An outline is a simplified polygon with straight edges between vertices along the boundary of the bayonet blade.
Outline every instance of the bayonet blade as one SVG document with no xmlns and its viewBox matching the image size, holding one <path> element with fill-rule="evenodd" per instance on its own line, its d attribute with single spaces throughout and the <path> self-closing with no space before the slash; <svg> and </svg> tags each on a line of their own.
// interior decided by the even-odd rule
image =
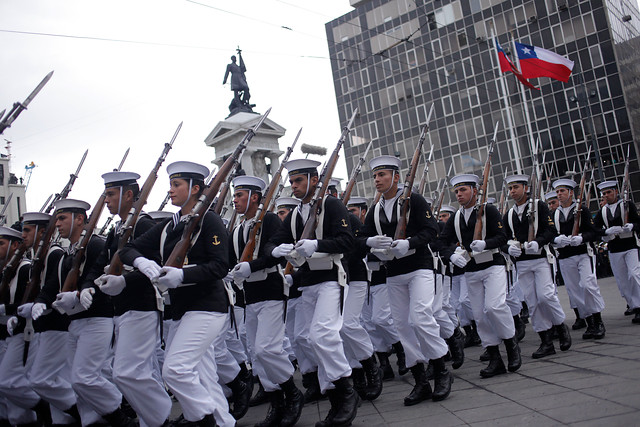
<svg viewBox="0 0 640 427">
<path fill-rule="evenodd" d="M 54 72 L 55 71 L 50 71 L 45 77 L 31 93 L 25 100 L 22 104 L 22 105 L 26 110 L 26 108 L 29 104 L 42 89 L 47 83 L 51 78 Z"/>
<path fill-rule="evenodd" d="M 84 153 L 81 160 L 80 164 L 79 164 L 77 169 L 74 175 L 77 177 L 84 163 L 88 153 L 88 148 Z"/>
<path fill-rule="evenodd" d="M 131 148 L 127 148 L 127 149 L 121 161 L 117 170 L 120 171 L 122 168 L 128 156 L 130 149 Z"/>
</svg>

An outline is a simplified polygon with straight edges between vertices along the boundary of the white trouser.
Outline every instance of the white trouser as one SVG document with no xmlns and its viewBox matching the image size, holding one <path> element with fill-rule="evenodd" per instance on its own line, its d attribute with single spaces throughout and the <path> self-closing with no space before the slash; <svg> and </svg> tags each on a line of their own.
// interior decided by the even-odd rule
<svg viewBox="0 0 640 427">
<path fill-rule="evenodd" d="M 638 249 L 634 248 L 627 251 L 614 253 L 609 251 L 609 257 L 612 270 L 621 294 L 631 309 L 640 308 L 640 263 L 638 255 Z"/>
<path fill-rule="evenodd" d="M 213 414 L 219 424 L 225 421 L 219 418 L 219 414 L 228 413 L 228 405 L 221 388 L 211 384 L 203 385 L 204 378 L 198 373 L 202 369 L 201 362 L 216 337 L 224 335 L 226 326 L 228 326 L 228 314 L 224 313 L 196 311 L 191 311 L 184 314 L 180 320 L 175 322 L 170 332 L 163 370 L 163 377 L 168 386 L 178 400 L 182 408 L 184 417 L 188 421 L 199 421 L 209 414 Z M 214 367 L 216 361 L 209 361 Z"/>
<path fill-rule="evenodd" d="M 506 303 L 511 313 L 512 317 L 520 314 L 522 307 L 523 293 L 522 292 L 518 281 L 516 277 L 514 277 L 514 283 L 507 292 L 506 299 Z M 516 276 L 516 274 L 513 275 Z"/>
<path fill-rule="evenodd" d="M 433 304 L 433 314 L 440 329 L 440 336 L 445 340 L 451 337 L 454 333 L 455 327 L 448 314 L 444 309 L 444 286 L 443 275 L 437 274 L 435 276 L 435 288 Z"/>
<path fill-rule="evenodd" d="M 587 254 L 582 254 L 558 260 L 559 262 L 566 288 L 573 296 L 581 318 L 585 318 L 595 313 L 599 313 L 604 309 L 605 305 L 598 286 L 594 263 L 591 257 Z"/>
<path fill-rule="evenodd" d="M 154 427 L 161 426 L 168 417 L 171 410 L 171 400 L 161 383 L 154 376 L 157 340 L 159 336 L 159 314 L 155 311 L 129 311 L 115 318 L 116 336 L 116 343 L 113 370 L 113 380 L 134 410 L 147 426 Z"/>
<path fill-rule="evenodd" d="M 100 421 L 95 419 L 95 414 L 104 415 L 112 413 L 121 405 L 122 395 L 115 385 L 105 378 L 103 370 L 111 353 L 111 342 L 114 328 L 113 317 L 92 317 L 72 320 L 69 326 L 69 343 L 73 359 L 71 367 L 71 385 L 77 397 L 77 402 L 83 426 Z"/>
<path fill-rule="evenodd" d="M 40 398 L 31 388 L 26 376 L 26 370 L 23 364 L 23 354 L 25 345 L 24 338 L 24 334 L 22 333 L 6 338 L 6 349 L 0 365 L 0 396 L 4 397 L 8 405 L 8 411 L 9 419 L 12 423 L 21 424 L 28 422 L 33 419 L 32 409 L 38 402 Z M 30 343 L 30 354 L 31 352 L 31 346 L 37 347 L 37 340 Z"/>
<path fill-rule="evenodd" d="M 473 315 L 466 282 L 464 274 L 452 276 L 451 296 L 450 299 L 460 321 L 460 326 L 469 326 L 473 320 Z"/>
<path fill-rule="evenodd" d="M 456 315 L 456 311 L 453 306 L 451 300 L 451 276 L 443 275 L 442 274 L 443 280 L 442 294 L 443 300 L 442 307 L 449 317 L 452 324 L 453 324 L 454 328 L 459 326 L 459 320 Z"/>
<path fill-rule="evenodd" d="M 514 321 L 506 301 L 507 285 L 505 267 L 500 265 L 494 265 L 482 270 L 471 272 L 465 272 L 465 276 L 474 318 L 477 325 L 478 334 L 481 339 L 483 347 L 499 345 L 503 339 L 514 338 L 515 332 Z"/>
<path fill-rule="evenodd" d="M 341 287 L 337 282 L 329 281 L 302 288 L 303 307 L 310 307 L 311 320 L 309 326 L 309 341 L 318 362 L 318 377 L 322 393 L 334 387 L 333 382 L 341 378 L 351 376 L 351 369 L 344 354 L 343 342 L 340 336 L 340 330 L 342 326 L 342 316 L 340 312 L 341 294 Z"/>
<path fill-rule="evenodd" d="M 441 358 L 449 351 L 447 345 L 440 335 L 440 329 L 433 315 L 433 309 L 435 281 L 433 270 L 420 269 L 409 273 L 387 277 L 387 286 L 391 310 L 395 325 L 406 354 L 406 367 L 412 367 L 418 363 Z"/>
<path fill-rule="evenodd" d="M 28 371 L 28 377 L 32 389 L 43 399 L 62 411 L 70 409 L 76 402 L 76 396 L 71 386 L 71 361 L 72 355 L 69 345 L 69 333 L 65 331 L 52 331 L 39 332 L 38 347 L 34 354 L 35 359 L 32 366 Z"/>
<path fill-rule="evenodd" d="M 216 343 L 224 342 L 224 340 L 216 341 L 208 348 L 197 367 L 197 371 L 200 379 L 200 383 L 205 387 L 210 396 L 216 399 L 217 404 L 214 413 L 214 417 L 218 426 L 235 426 L 236 421 L 230 413 L 228 402 L 219 401 L 220 394 L 224 397 L 224 391 L 226 387 L 222 385 L 218 374 L 217 361 L 215 355 L 216 349 Z M 230 353 L 228 358 L 233 359 Z M 224 351 L 228 353 L 226 346 Z M 227 320 L 228 326 L 230 320 Z"/>
<path fill-rule="evenodd" d="M 310 327 L 315 305 L 310 298 L 304 299 L 301 295 L 295 308 L 295 320 L 293 338 L 295 344 L 299 351 L 298 360 L 300 371 L 303 374 L 314 372 L 318 370 L 318 358 L 311 345 L 310 336 Z"/>
<path fill-rule="evenodd" d="M 537 259 L 518 261 L 516 265 L 518 276 L 518 282 L 523 293 L 528 306 L 531 319 L 532 326 L 535 332 L 548 331 L 552 326 L 562 324 L 565 319 L 565 315 L 556 293 L 554 284 L 552 280 L 550 265 L 545 257 Z"/>
<path fill-rule="evenodd" d="M 287 302 L 287 309 L 285 325 L 285 341 L 289 340 L 288 341 L 290 350 L 289 356 L 290 360 L 297 360 L 299 365 L 301 359 L 300 350 L 296 341 L 294 338 L 295 325 L 296 317 L 296 308 L 301 298 L 297 298 L 289 299 Z M 285 345 L 285 349 L 287 349 L 286 344 Z"/>
<path fill-rule="evenodd" d="M 253 371 L 259 378 L 266 392 L 270 392 L 280 389 L 279 385 L 291 378 L 294 372 L 293 366 L 289 360 L 288 354 L 283 348 L 285 327 L 283 319 L 284 301 L 274 301 L 270 300 L 246 305 L 246 326 L 247 336 L 252 349 L 253 359 Z"/>
<path fill-rule="evenodd" d="M 228 350 L 238 364 L 252 360 L 251 349 L 247 340 L 245 320 L 245 308 L 237 306 L 234 306 L 234 315 L 236 323 L 236 326 L 231 326 L 228 328 L 225 339 Z M 237 326 L 237 336 L 236 333 L 236 328 Z"/>
<path fill-rule="evenodd" d="M 399 342 L 400 338 L 394 324 L 390 306 L 388 292 L 386 283 L 369 287 L 369 301 L 363 306 L 362 315 L 362 322 L 370 337 L 374 348 L 376 352 L 386 352 L 390 351 L 392 344 Z"/>
<path fill-rule="evenodd" d="M 7 401 L 4 397 L 0 396 L 0 420 L 8 420 L 8 412 Z M 0 363 L 1 363 L 5 353 L 7 345 L 6 340 L 2 339 L 4 340 L 0 340 Z"/>
<path fill-rule="evenodd" d="M 373 354 L 373 346 L 369 335 L 360 322 L 360 318 L 367 295 L 368 282 L 364 281 L 354 281 L 349 283 L 349 286 L 345 289 L 347 293 L 344 305 L 343 316 L 343 323 L 340 332 L 343 341 L 345 354 L 349 362 L 350 368 L 361 368 L 360 361 L 370 358 Z"/>
<path fill-rule="evenodd" d="M 233 381 L 238 375 L 240 371 L 240 366 L 230 351 L 227 346 L 228 342 L 226 338 L 227 334 L 223 332 L 223 334 L 215 338 L 213 342 L 216 371 L 221 387 Z M 225 325 L 225 330 L 227 333 L 230 329 L 235 330 L 231 325 L 230 315 L 227 315 L 227 319 Z"/>
</svg>

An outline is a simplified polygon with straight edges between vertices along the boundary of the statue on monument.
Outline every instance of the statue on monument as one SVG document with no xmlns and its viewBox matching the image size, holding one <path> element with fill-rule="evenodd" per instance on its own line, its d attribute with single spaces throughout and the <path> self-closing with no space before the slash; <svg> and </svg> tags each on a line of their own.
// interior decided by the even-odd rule
<svg viewBox="0 0 640 427">
<path fill-rule="evenodd" d="M 231 89 L 234 93 L 233 99 L 230 105 L 229 104 L 230 115 L 233 115 L 239 112 L 253 112 L 252 108 L 256 104 L 250 104 L 250 91 L 245 76 L 246 68 L 241 53 L 241 48 L 236 49 L 239 60 L 239 64 L 238 65 L 236 55 L 231 56 L 231 63 L 227 65 L 226 71 L 224 76 L 223 85 L 227 82 L 229 76 L 231 73 L 230 85 L 231 83 Z"/>
</svg>

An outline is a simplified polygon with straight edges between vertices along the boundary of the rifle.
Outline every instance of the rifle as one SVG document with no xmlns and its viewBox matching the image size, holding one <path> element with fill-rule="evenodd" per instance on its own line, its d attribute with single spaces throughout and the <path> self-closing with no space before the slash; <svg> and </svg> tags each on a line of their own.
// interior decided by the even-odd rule
<svg viewBox="0 0 640 427">
<path fill-rule="evenodd" d="M 576 208 L 574 214 L 574 224 L 572 232 L 572 236 L 576 236 L 579 234 L 581 218 L 582 206 L 584 199 L 584 193 L 586 178 L 590 164 L 589 162 L 591 153 L 591 147 L 590 147 L 587 155 L 579 187 L 580 195 L 577 201 Z"/>
<path fill-rule="evenodd" d="M 630 218 L 629 217 L 630 193 L 631 193 L 629 172 L 630 156 L 630 145 L 628 146 L 627 155 L 625 161 L 625 166 L 623 176 L 622 191 L 623 197 L 624 215 L 623 219 L 625 224 L 629 223 Z"/>
<path fill-rule="evenodd" d="M 222 186 L 217 196 L 213 202 L 213 211 L 218 214 L 222 217 L 226 214 L 226 210 L 222 214 L 223 208 L 225 205 L 225 200 L 231 186 L 231 182 L 237 175 L 238 170 L 240 166 L 244 151 L 242 151 L 238 157 L 238 158 L 234 160 L 231 170 Z"/>
<path fill-rule="evenodd" d="M 433 213 L 437 219 L 439 212 L 443 203 L 445 192 L 449 185 L 448 178 L 451 174 L 453 167 L 453 163 L 451 163 L 451 164 L 448 171 L 446 175 L 443 179 L 443 185 L 438 197 L 437 210 L 433 211 Z"/>
<path fill-rule="evenodd" d="M 266 119 L 272 108 L 269 108 L 252 129 L 248 129 L 244 137 L 233 153 L 229 156 L 221 167 L 209 186 L 205 189 L 199 200 L 188 215 L 184 230 L 180 240 L 175 246 L 164 265 L 180 268 L 184 265 L 184 261 L 191 244 L 191 239 L 196 230 L 201 220 L 210 208 L 214 198 L 223 182 L 231 172 L 243 152 L 254 135 Z"/>
<path fill-rule="evenodd" d="M 118 249 L 111 260 L 107 274 L 114 275 L 121 275 L 123 270 L 123 265 L 119 256 L 119 252 L 130 239 L 133 233 L 134 227 L 156 181 L 158 176 L 158 172 L 161 166 L 164 162 L 176 139 L 181 129 L 183 122 L 181 122 L 177 128 L 170 142 L 164 144 L 164 148 L 152 169 L 146 179 L 139 194 L 137 199 L 130 210 L 126 220 L 120 230 L 120 235 L 118 238 Z"/>
<path fill-rule="evenodd" d="M 537 210 L 538 206 L 536 197 L 538 192 L 538 187 L 541 179 L 540 174 L 538 160 L 538 146 L 539 140 L 537 140 L 533 155 L 533 165 L 529 188 L 528 230 L 528 237 L 527 242 L 532 242 L 536 236 L 536 224 Z"/>
<path fill-rule="evenodd" d="M 499 122 L 496 122 L 494 133 L 490 144 L 483 172 L 483 182 L 478 192 L 478 196 L 476 204 L 476 220 L 473 238 L 473 240 L 483 240 L 482 232 L 483 228 L 483 219 L 487 196 L 487 190 L 488 180 L 491 169 L 491 159 L 496 143 L 497 135 L 499 127 Z"/>
<path fill-rule="evenodd" d="M 433 156 L 434 146 L 432 145 L 428 156 L 427 157 L 425 165 L 423 172 L 418 189 L 419 189 L 419 193 L 420 195 L 424 195 L 426 189 L 428 170 L 433 158 Z"/>
<path fill-rule="evenodd" d="M 349 200 L 357 178 L 361 171 L 363 165 L 366 160 L 367 155 L 371 147 L 374 140 L 371 140 L 368 145 L 364 153 L 360 158 L 356 166 L 353 170 L 343 193 L 341 199 L 346 206 Z"/>
<path fill-rule="evenodd" d="M 12 199 L 13 195 L 11 192 L 5 202 L 4 206 L 0 212 L 0 226 L 3 226 L 6 222 L 6 216 L 4 215 Z"/>
<path fill-rule="evenodd" d="M 45 76 L 45 77 L 31 93 L 22 103 L 18 102 L 14 103 L 12 108 L 9 112 L 3 119 L 1 114 L 0 117 L 0 135 L 8 128 L 9 128 L 22 111 L 27 109 L 27 108 L 30 103 L 41 90 L 45 86 L 52 76 L 53 70 Z"/>
<path fill-rule="evenodd" d="M 276 193 L 276 187 L 279 185 L 281 176 L 285 165 L 291 155 L 301 133 L 302 127 L 298 132 L 292 144 L 288 149 L 277 171 L 273 176 L 270 184 L 265 193 L 261 199 L 254 217 L 257 220 L 251 225 L 246 244 L 240 258 L 240 262 L 247 262 L 253 260 L 254 253 L 258 242 L 265 215 L 269 210 L 264 207 L 269 206 Z M 229 230 L 234 229 L 230 222 Z"/>
<path fill-rule="evenodd" d="M 400 205 L 400 213 L 397 219 L 397 224 L 394 236 L 394 240 L 406 239 L 406 229 L 408 221 L 408 216 L 410 204 L 410 198 L 415 177 L 423 146 L 427 131 L 429 130 L 429 123 L 434 110 L 434 103 L 432 105 L 427 118 L 426 123 L 423 127 L 416 149 L 413 156 L 409 170 L 407 173 L 403 189 L 403 193 L 398 200 L 398 204 Z"/>
<path fill-rule="evenodd" d="M 53 197 L 53 193 L 52 195 L 51 193 L 45 202 L 42 206 L 39 211 L 41 214 L 44 211 L 52 197 Z"/>
<path fill-rule="evenodd" d="M 105 232 L 113 220 L 115 215 L 112 215 L 107 218 L 107 220 L 98 233 L 98 235 L 104 235 Z M 122 168 L 128 156 L 130 149 L 128 147 L 119 166 L 116 170 L 115 168 L 114 171 L 120 171 Z"/>
<path fill-rule="evenodd" d="M 39 241 L 31 265 L 31 275 L 24 294 L 22 304 L 34 301 L 40 290 L 41 276 L 45 266 L 46 256 L 48 252 L 52 237 L 56 229 L 55 226 L 56 220 L 55 216 L 52 216 L 42 237 Z M 76 170 L 75 174 L 71 174 L 69 180 L 61 192 L 55 195 L 49 206 L 45 210 L 45 214 L 51 212 L 55 203 L 59 200 L 67 198 L 76 180 L 86 158 L 88 150 L 86 150 Z"/>
</svg>

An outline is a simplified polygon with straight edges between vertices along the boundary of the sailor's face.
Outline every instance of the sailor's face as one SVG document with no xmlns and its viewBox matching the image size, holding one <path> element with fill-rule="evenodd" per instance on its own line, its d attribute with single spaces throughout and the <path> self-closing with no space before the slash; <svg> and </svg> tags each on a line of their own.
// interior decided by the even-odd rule
<svg viewBox="0 0 640 427">
<path fill-rule="evenodd" d="M 548 199 L 547 203 L 550 210 L 553 211 L 558 208 L 559 204 L 559 202 L 557 198 L 554 198 L 549 200 Z"/>
<path fill-rule="evenodd" d="M 277 210 L 277 214 L 281 221 L 285 221 L 284 220 L 289 213 L 291 209 L 288 208 L 283 206 Z"/>
<path fill-rule="evenodd" d="M 393 171 L 389 169 L 377 170 L 373 175 L 374 183 L 375 187 L 378 192 L 387 192 L 392 186 L 394 182 L 397 184 L 399 175 Z"/>
<path fill-rule="evenodd" d="M 606 203 L 611 204 L 615 203 L 617 201 L 618 197 L 618 190 L 613 188 L 608 188 L 602 191 L 602 195 Z"/>
<path fill-rule="evenodd" d="M 120 191 L 121 187 L 113 187 L 115 188 L 110 188 L 105 191 L 105 202 L 110 213 L 110 214 L 114 215 L 119 213 L 118 211 L 120 199 Z"/>
<path fill-rule="evenodd" d="M 32 247 L 34 243 L 35 239 L 36 230 L 36 226 L 31 224 L 25 224 L 23 225 L 22 234 L 22 238 L 24 242 L 26 247 Z M 44 230 L 43 226 L 42 228 L 41 226 L 42 230 Z"/>
<path fill-rule="evenodd" d="M 314 178 L 317 184 L 317 177 L 311 177 L 311 181 L 309 181 L 309 175 L 305 174 L 297 174 L 289 178 L 290 185 L 292 190 L 293 196 L 300 199 L 304 199 L 307 195 L 307 191 L 313 189 Z"/>
<path fill-rule="evenodd" d="M 439 212 L 438 219 L 441 221 L 446 223 L 449 220 L 450 216 L 450 212 L 441 212 L 440 214 Z"/>
<path fill-rule="evenodd" d="M 5 260 L 7 257 L 9 251 L 10 245 L 10 240 L 2 238 L 0 238 L 0 260 Z"/>
<path fill-rule="evenodd" d="M 560 187 L 556 189 L 556 193 L 558 197 L 558 203 L 563 204 L 573 199 L 573 191 L 567 188 L 563 187 Z"/>
<path fill-rule="evenodd" d="M 181 207 L 186 203 L 190 196 L 189 189 L 189 181 L 181 178 L 175 178 L 170 180 L 170 187 L 169 194 L 171 201 L 172 205 Z"/>
<path fill-rule="evenodd" d="M 246 211 L 249 200 L 249 191 L 245 190 L 236 190 L 233 195 L 233 202 L 235 210 L 239 213 L 243 213 Z"/>
<path fill-rule="evenodd" d="M 508 185 L 509 197 L 517 203 L 518 203 L 525 197 L 526 193 L 526 186 L 521 183 L 512 183 Z"/>
<path fill-rule="evenodd" d="M 70 237 L 73 224 L 73 219 L 74 215 L 70 212 L 62 212 L 56 215 L 56 221 L 55 225 L 58 232 L 62 238 L 68 238 Z"/>
<path fill-rule="evenodd" d="M 455 196 L 458 203 L 462 206 L 467 206 L 475 195 L 475 188 L 471 186 L 467 185 L 460 185 L 454 189 Z"/>
</svg>

